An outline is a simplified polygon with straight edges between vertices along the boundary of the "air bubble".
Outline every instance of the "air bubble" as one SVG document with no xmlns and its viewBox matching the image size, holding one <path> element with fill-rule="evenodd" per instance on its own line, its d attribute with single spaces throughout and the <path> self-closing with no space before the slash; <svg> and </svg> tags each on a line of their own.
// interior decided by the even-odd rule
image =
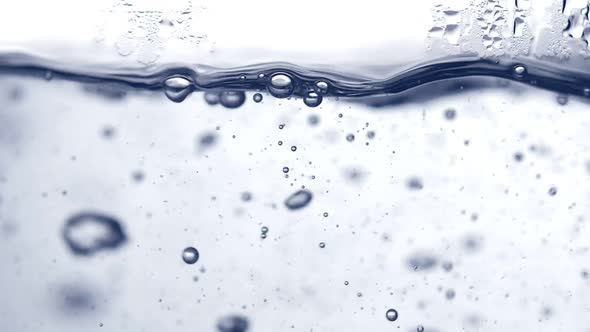
<svg viewBox="0 0 590 332">
<path fill-rule="evenodd" d="M 291 146 L 291 151 L 295 152 L 297 149 L 297 147 L 295 146 Z"/>
<path fill-rule="evenodd" d="M 557 193 L 557 187 L 553 186 L 548 190 L 548 194 L 552 196 L 555 196 Z"/>
<path fill-rule="evenodd" d="M 178 103 L 182 102 L 194 89 L 192 80 L 186 77 L 182 76 L 175 76 L 169 78 L 165 80 L 163 88 L 166 96 L 172 101 Z"/>
<path fill-rule="evenodd" d="M 263 100 L 263 98 L 262 94 L 258 93 L 255 93 L 253 96 L 253 98 L 254 102 L 259 103 Z"/>
<path fill-rule="evenodd" d="M 452 289 L 448 289 L 445 294 L 445 297 L 449 300 L 451 300 L 455 298 L 455 291 Z"/>
<path fill-rule="evenodd" d="M 312 108 L 319 106 L 321 104 L 323 99 L 322 96 L 315 92 L 308 92 L 306 96 L 304 98 L 304 104 L 309 107 Z"/>
<path fill-rule="evenodd" d="M 323 249 L 324 247 L 325 249 L 325 245 L 326 246 L 324 242 L 320 242 L 319 245 L 319 247 Z"/>
<path fill-rule="evenodd" d="M 417 332 L 424 332 L 424 327 L 421 325 L 420 324 L 417 328 Z"/>
<path fill-rule="evenodd" d="M 568 102 L 568 96 L 564 94 L 559 94 L 556 99 L 558 104 L 564 106 L 562 105 L 566 105 Z"/>
<path fill-rule="evenodd" d="M 354 134 L 351 133 L 346 136 L 346 140 L 349 142 L 353 142 L 355 138 Z"/>
<path fill-rule="evenodd" d="M 220 95 L 219 101 L 221 105 L 229 109 L 233 109 L 238 108 L 244 104 L 246 97 L 245 98 L 245 93 L 242 91 L 223 91 Z"/>
<path fill-rule="evenodd" d="M 104 250 L 114 250 L 121 246 L 126 242 L 127 238 L 119 221 L 113 217 L 98 213 L 88 212 L 84 212 L 75 215 L 67 219 L 63 232 L 63 236 L 64 240 L 72 252 L 77 255 L 89 256 Z"/>
<path fill-rule="evenodd" d="M 232 315 L 221 318 L 217 323 L 217 328 L 219 332 L 247 332 L 249 325 L 247 318 L 242 316 L 236 315 Z"/>
<path fill-rule="evenodd" d="M 516 77 L 519 78 L 523 78 L 526 73 L 526 68 L 522 65 L 516 65 L 515 67 L 514 65 L 513 71 Z"/>
<path fill-rule="evenodd" d="M 286 199 L 284 203 L 286 207 L 290 210 L 298 210 L 303 208 L 307 206 L 311 201 L 313 197 L 312 193 L 307 190 L 299 190 L 292 194 Z"/>
<path fill-rule="evenodd" d="M 444 116 L 447 120 L 451 121 L 455 119 L 457 114 L 456 110 L 452 108 L 451 108 L 444 111 Z"/>
<path fill-rule="evenodd" d="M 318 93 L 321 95 L 325 95 L 328 91 L 329 85 L 327 82 L 323 81 L 317 81 L 315 85 L 317 93 Z"/>
<path fill-rule="evenodd" d="M 219 93 L 211 92 L 205 92 L 204 95 L 205 102 L 211 106 L 216 105 L 219 103 Z"/>
<path fill-rule="evenodd" d="M 387 320 L 392 321 L 396 321 L 398 318 L 398 312 L 394 309 L 388 309 L 386 312 L 386 316 Z"/>
<path fill-rule="evenodd" d="M 182 253 L 182 257 L 183 261 L 187 264 L 194 264 L 198 261 L 199 257 L 199 252 L 193 247 L 188 247 L 184 249 Z"/>
<path fill-rule="evenodd" d="M 282 173 L 288 173 L 289 171 L 289 167 L 283 167 L 282 171 L 284 172 Z"/>
<path fill-rule="evenodd" d="M 269 87 L 268 85 L 268 90 L 274 97 L 279 98 L 286 98 L 290 96 L 293 92 L 294 88 L 293 81 L 290 76 L 283 73 L 278 73 L 271 76 Z"/>
</svg>

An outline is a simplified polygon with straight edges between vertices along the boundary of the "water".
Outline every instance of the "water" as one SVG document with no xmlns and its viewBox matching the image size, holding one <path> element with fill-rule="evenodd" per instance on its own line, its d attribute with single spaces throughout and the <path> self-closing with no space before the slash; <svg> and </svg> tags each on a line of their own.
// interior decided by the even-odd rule
<svg viewBox="0 0 590 332">
<path fill-rule="evenodd" d="M 24 46 L 0 54 L 0 292 L 7 299 L 0 306 L 0 330 L 5 331 L 282 331 L 586 331 L 590 326 L 586 318 L 590 295 L 587 226 L 590 166 L 587 108 L 590 84 L 586 55 L 587 3 L 566 2 L 537 17 L 541 33 L 534 30 L 532 16 L 546 12 L 528 2 L 486 1 L 460 3 L 399 3 L 386 10 L 383 3 L 299 5 L 278 16 L 259 13 L 272 4 L 212 2 L 192 3 L 164 13 L 132 1 L 112 7 L 105 15 L 121 16 L 128 24 L 116 40 L 115 61 L 104 61 L 98 52 L 82 48 L 81 62 L 56 48 L 45 53 Z M 240 38 L 244 29 L 253 36 L 228 51 L 225 36 L 208 29 L 190 31 L 187 25 L 215 21 L 213 9 L 231 19 L 222 23 Z M 176 41 L 210 48 L 187 58 L 171 51 Z M 247 49 L 254 39 L 270 48 L 260 60 Z M 429 52 L 417 53 L 403 36 L 428 43 Z M 374 46 L 368 42 L 380 36 L 393 36 L 399 43 Z M 289 46 L 308 55 L 297 58 L 275 49 Z M 336 55 L 351 55 L 348 45 L 362 54 L 341 62 Z M 328 20 L 350 14 L 341 26 Z M 333 45 L 335 52 L 322 57 L 325 45 Z M 412 20 L 412 25 L 396 26 L 404 16 Z M 273 33 L 281 35 L 274 43 L 264 38 Z M 417 27 L 426 16 L 428 28 Z M 286 12 L 291 20 L 280 25 Z"/>
</svg>

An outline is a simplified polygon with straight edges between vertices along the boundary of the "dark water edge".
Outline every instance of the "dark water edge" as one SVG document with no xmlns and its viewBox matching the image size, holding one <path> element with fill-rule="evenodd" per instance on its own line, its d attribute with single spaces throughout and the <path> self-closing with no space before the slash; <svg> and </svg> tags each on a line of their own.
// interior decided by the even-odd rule
<svg viewBox="0 0 590 332">
<path fill-rule="evenodd" d="M 590 73 L 562 64 L 530 58 L 485 58 L 467 55 L 443 58 L 416 64 L 382 79 L 345 74 L 346 70 L 340 72 L 317 70 L 286 63 L 268 63 L 236 68 L 223 69 L 197 65 L 168 64 L 141 68 L 121 68 L 101 66 L 87 66 L 68 64 L 23 54 L 9 53 L 0 55 L 0 75 L 26 76 L 52 80 L 56 79 L 90 83 L 109 84 L 121 89 L 162 90 L 166 88 L 165 81 L 172 77 L 184 77 L 190 82 L 192 91 L 263 91 L 269 89 L 272 75 L 285 74 L 291 79 L 291 90 L 288 96 L 305 96 L 317 86 L 317 82 L 326 82 L 328 88 L 320 94 L 325 97 L 339 97 L 356 100 L 374 106 L 404 102 L 407 94 L 403 93 L 418 87 L 428 87 L 431 92 L 426 95 L 431 96 L 453 90 L 455 86 L 484 88 L 490 86 L 499 86 L 491 83 L 490 78 L 509 80 L 560 93 L 586 97 L 590 97 Z M 488 78 L 478 81 L 472 78 Z"/>
</svg>

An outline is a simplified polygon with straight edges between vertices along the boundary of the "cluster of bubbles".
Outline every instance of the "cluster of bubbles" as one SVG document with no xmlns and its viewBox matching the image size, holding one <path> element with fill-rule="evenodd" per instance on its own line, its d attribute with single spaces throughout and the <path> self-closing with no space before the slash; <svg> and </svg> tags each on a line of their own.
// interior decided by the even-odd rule
<svg viewBox="0 0 590 332">
<path fill-rule="evenodd" d="M 266 80 L 266 89 L 270 95 L 280 99 L 289 98 L 295 93 L 297 86 L 294 79 L 290 74 L 282 72 L 277 72 L 267 76 L 263 74 L 258 75 L 256 80 Z M 165 95 L 172 101 L 178 103 L 182 102 L 193 92 L 198 89 L 193 78 L 183 75 L 172 75 L 163 81 L 162 85 Z M 232 109 L 237 108 L 243 105 L 246 99 L 245 91 L 207 91 L 205 94 L 205 101 L 210 105 L 215 105 L 219 104 L 227 108 Z M 318 106 L 322 103 L 323 97 L 329 92 L 329 83 L 325 81 L 321 80 L 316 82 L 311 86 L 308 84 L 302 87 L 298 90 L 303 96 L 303 101 L 306 106 L 313 108 Z M 259 103 L 263 101 L 263 96 L 260 92 L 256 92 L 252 98 L 254 102 Z M 243 81 L 247 79 L 246 75 L 241 75 L 238 80 Z"/>
<path fill-rule="evenodd" d="M 269 228 L 267 226 L 263 226 L 262 228 L 261 226 L 261 236 L 260 234 L 261 239 L 265 239 L 267 236 L 267 232 L 268 234 Z"/>
</svg>

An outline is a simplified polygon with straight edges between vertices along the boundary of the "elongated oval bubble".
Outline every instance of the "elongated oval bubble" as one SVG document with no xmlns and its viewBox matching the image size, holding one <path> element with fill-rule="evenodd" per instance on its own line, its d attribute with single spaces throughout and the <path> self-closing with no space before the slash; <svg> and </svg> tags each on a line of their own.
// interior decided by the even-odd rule
<svg viewBox="0 0 590 332">
<path fill-rule="evenodd" d="M 82 212 L 72 216 L 67 219 L 62 233 L 64 240 L 72 252 L 77 255 L 89 256 L 101 251 L 117 249 L 128 240 L 119 221 L 115 218 L 102 213 L 90 212 Z"/>
<path fill-rule="evenodd" d="M 243 316 L 239 315 L 229 315 L 222 318 L 218 320 L 217 325 L 217 330 L 220 332 L 246 332 L 249 327 L 249 322 L 247 318 Z"/>
<path fill-rule="evenodd" d="M 297 191 L 289 196 L 284 203 L 286 207 L 290 210 L 298 210 L 303 208 L 307 206 L 311 201 L 314 195 L 310 191 L 303 189 Z"/>
</svg>

